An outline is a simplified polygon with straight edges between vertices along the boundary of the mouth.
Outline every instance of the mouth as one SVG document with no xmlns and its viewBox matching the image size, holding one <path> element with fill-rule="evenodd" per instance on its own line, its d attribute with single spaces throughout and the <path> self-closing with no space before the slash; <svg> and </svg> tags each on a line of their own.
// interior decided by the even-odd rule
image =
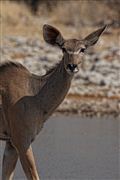
<svg viewBox="0 0 120 180">
<path fill-rule="evenodd" d="M 66 68 L 69 73 L 77 73 L 79 70 L 77 65 L 75 64 L 68 64 Z"/>
</svg>

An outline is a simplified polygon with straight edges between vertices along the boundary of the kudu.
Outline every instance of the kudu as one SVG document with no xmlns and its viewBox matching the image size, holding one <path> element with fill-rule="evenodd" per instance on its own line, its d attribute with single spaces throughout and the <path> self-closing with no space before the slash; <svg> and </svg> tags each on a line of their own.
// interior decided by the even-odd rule
<svg viewBox="0 0 120 180">
<path fill-rule="evenodd" d="M 44 40 L 48 43 L 52 45 L 59 46 L 63 53 L 63 57 L 61 61 L 44 75 L 40 76 L 35 75 L 29 72 L 25 67 L 18 63 L 8 62 L 0 65 L 0 92 L 2 99 L 2 103 L 0 111 L 0 139 L 6 141 L 6 145 L 4 153 L 2 168 L 2 180 L 12 180 L 16 164 L 19 156 L 24 172 L 28 180 L 40 180 L 37 172 L 31 145 L 36 136 L 41 130 L 44 123 L 53 112 L 64 99 L 70 87 L 73 76 L 79 70 L 78 66 L 82 63 L 82 56 L 84 52 L 88 47 L 94 45 L 98 41 L 99 37 L 105 29 L 105 26 L 92 33 L 85 38 L 81 40 L 73 39 L 64 39 L 60 32 L 55 28 L 49 25 L 43 25 L 43 34 Z"/>
</svg>

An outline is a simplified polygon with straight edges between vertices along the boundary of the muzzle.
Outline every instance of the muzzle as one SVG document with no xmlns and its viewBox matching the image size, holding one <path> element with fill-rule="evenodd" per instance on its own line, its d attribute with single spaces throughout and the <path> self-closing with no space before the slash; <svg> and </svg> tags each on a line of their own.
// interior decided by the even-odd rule
<svg viewBox="0 0 120 180">
<path fill-rule="evenodd" d="M 71 71 L 73 73 L 77 73 L 79 70 L 77 65 L 75 64 L 68 64 L 67 66 L 67 70 Z"/>
</svg>

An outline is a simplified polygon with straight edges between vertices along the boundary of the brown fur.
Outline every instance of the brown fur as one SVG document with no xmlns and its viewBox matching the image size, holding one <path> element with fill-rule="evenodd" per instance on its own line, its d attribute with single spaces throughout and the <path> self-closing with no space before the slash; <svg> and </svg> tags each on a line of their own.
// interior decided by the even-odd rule
<svg viewBox="0 0 120 180">
<path fill-rule="evenodd" d="M 53 27 L 48 25 L 44 25 L 43 30 L 43 34 L 45 41 L 53 45 L 58 45 L 63 51 L 63 58 L 59 64 L 58 64 L 43 76 L 38 76 L 30 73 L 25 67 L 18 63 L 8 62 L 0 65 L 0 92 L 2 99 L 2 105 L 0 105 L 0 140 L 6 140 L 6 145 L 3 159 L 2 180 L 12 180 L 14 171 L 18 158 L 19 157 L 23 168 L 26 175 L 27 179 L 32 180 L 40 180 L 36 168 L 34 158 L 32 151 L 31 144 L 44 125 L 44 123 L 64 99 L 70 87 L 73 76 L 82 60 L 81 57 L 81 53 L 83 54 L 82 48 L 85 48 L 96 43 L 99 37 L 105 28 L 106 27 L 102 28 L 88 36 L 83 40 L 70 39 L 65 41 L 61 34 L 57 29 Z"/>
<path fill-rule="evenodd" d="M 45 121 L 56 108 L 60 104 L 64 98 L 70 86 L 71 79 L 66 72 L 63 65 L 63 61 L 57 65 L 53 68 L 42 77 L 32 74 L 24 67 L 22 65 L 11 62 L 4 64 L 0 67 L 0 86 L 2 90 L 1 96 L 2 94 L 2 104 L 1 113 L 2 115 L 0 119 L 0 126 L 1 124 L 0 133 L 0 140 L 9 140 L 20 152 L 22 145 L 23 147 L 22 153 L 28 150 L 31 143 L 42 128 Z M 57 84 L 58 89 L 54 90 L 56 85 Z"/>
</svg>

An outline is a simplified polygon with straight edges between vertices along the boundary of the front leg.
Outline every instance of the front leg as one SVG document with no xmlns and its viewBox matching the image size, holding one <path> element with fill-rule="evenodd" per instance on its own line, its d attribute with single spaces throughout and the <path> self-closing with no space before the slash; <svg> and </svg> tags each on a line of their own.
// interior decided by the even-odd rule
<svg viewBox="0 0 120 180">
<path fill-rule="evenodd" d="M 36 167 L 34 158 L 31 146 L 30 147 L 26 149 L 25 147 L 25 149 L 23 148 L 18 149 L 20 160 L 24 171 L 28 180 L 40 180 L 38 175 Z"/>
</svg>

